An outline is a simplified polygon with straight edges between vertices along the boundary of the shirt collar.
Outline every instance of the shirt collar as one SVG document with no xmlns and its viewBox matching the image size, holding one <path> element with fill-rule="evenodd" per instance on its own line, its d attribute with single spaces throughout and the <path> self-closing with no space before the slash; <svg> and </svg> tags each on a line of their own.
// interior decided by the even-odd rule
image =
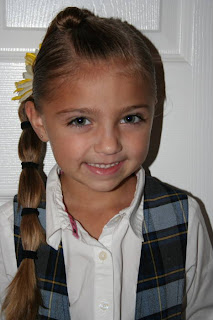
<svg viewBox="0 0 213 320">
<path fill-rule="evenodd" d="M 70 221 L 68 216 L 65 210 L 61 188 L 61 185 L 59 177 L 59 168 L 57 164 L 56 164 L 49 173 L 47 181 L 46 194 L 46 235 L 47 243 L 51 246 L 57 250 L 59 245 L 61 241 L 62 233 L 62 229 L 70 228 Z M 145 173 L 143 168 L 140 168 L 136 174 L 137 178 L 137 182 L 134 197 L 129 207 L 124 209 L 119 212 L 119 215 L 124 215 L 126 219 L 129 219 L 130 225 L 134 233 L 143 241 L 142 231 L 143 215 L 143 192 L 145 180 Z"/>
<path fill-rule="evenodd" d="M 69 226 L 70 222 L 67 213 L 65 215 L 65 208 L 62 194 L 61 185 L 59 177 L 59 168 L 57 164 L 56 164 L 49 173 L 47 181 L 46 190 L 46 237 L 47 243 L 57 250 L 60 243 L 61 242 L 62 230 L 63 229 Z"/>
<path fill-rule="evenodd" d="M 143 242 L 142 223 L 143 225 L 144 215 L 143 211 L 144 203 L 144 194 L 145 176 L 145 172 L 143 168 L 141 167 L 139 171 L 136 173 L 137 181 L 136 188 L 133 200 L 128 209 L 130 213 L 129 216 L 130 225 L 133 231 L 139 239 L 140 238 Z"/>
</svg>

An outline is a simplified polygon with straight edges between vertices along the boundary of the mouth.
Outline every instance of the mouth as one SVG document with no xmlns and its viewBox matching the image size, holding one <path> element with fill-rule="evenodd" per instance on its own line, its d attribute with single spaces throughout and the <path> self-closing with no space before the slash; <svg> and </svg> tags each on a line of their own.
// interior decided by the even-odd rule
<svg viewBox="0 0 213 320">
<path fill-rule="evenodd" d="M 123 165 L 124 163 L 124 161 L 117 161 L 119 162 L 107 163 L 85 163 L 86 166 L 89 170 L 91 172 L 94 174 L 101 176 L 109 176 L 117 173 Z"/>
<path fill-rule="evenodd" d="M 118 165 L 120 162 L 116 162 L 108 164 L 96 163 L 87 163 L 87 165 L 94 167 L 103 169 L 107 169 Z"/>
</svg>

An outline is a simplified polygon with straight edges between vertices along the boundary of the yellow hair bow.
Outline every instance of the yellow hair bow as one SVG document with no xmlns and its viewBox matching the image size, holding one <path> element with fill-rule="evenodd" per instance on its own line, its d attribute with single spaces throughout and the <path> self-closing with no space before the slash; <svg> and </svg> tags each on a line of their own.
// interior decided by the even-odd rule
<svg viewBox="0 0 213 320">
<path fill-rule="evenodd" d="M 33 65 L 34 63 L 39 50 L 37 49 L 34 53 L 27 52 L 25 56 L 25 62 L 26 72 L 23 73 L 23 77 L 24 79 L 17 82 L 15 82 L 16 90 L 13 92 L 19 94 L 11 99 L 14 100 L 18 100 L 21 102 L 20 103 L 27 99 L 32 93 L 33 83 Z M 39 48 L 40 50 L 41 45 L 40 44 Z"/>
</svg>

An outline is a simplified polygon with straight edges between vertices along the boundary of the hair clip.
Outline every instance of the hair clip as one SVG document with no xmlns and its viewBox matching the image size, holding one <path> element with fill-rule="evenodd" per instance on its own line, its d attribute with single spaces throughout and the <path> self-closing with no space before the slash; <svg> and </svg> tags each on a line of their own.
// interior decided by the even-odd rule
<svg viewBox="0 0 213 320">
<path fill-rule="evenodd" d="M 33 83 L 33 76 L 34 78 L 33 71 L 33 66 L 40 48 L 41 48 L 41 43 L 38 50 L 37 48 L 34 53 L 32 52 L 27 52 L 25 56 L 25 64 L 26 72 L 23 73 L 23 80 L 21 80 L 17 82 L 15 82 L 16 90 L 13 92 L 19 94 L 11 99 L 14 100 L 19 100 L 21 104 L 21 102 L 22 102 L 32 95 Z"/>
<path fill-rule="evenodd" d="M 38 169 L 39 165 L 38 163 L 30 162 L 22 162 L 21 165 L 22 165 L 22 169 L 29 168 L 33 168 Z"/>
<path fill-rule="evenodd" d="M 37 251 L 23 250 L 22 260 L 23 259 L 31 259 L 35 260 L 38 259 L 37 255 Z"/>
<path fill-rule="evenodd" d="M 39 213 L 39 212 L 37 208 L 23 208 L 21 214 L 21 216 L 32 214 L 36 214 L 38 217 Z"/>
<path fill-rule="evenodd" d="M 30 121 L 24 121 L 22 122 L 21 123 L 21 129 L 23 130 L 28 128 L 32 128 Z"/>
</svg>

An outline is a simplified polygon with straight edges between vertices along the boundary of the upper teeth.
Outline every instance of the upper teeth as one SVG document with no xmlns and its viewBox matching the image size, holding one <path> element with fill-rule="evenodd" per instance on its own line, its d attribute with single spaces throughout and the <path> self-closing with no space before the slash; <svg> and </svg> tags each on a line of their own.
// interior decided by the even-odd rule
<svg viewBox="0 0 213 320">
<path fill-rule="evenodd" d="M 108 165 L 102 164 L 98 164 L 88 163 L 88 165 L 100 168 L 104 168 L 105 169 L 115 166 L 119 164 L 119 162 L 115 162 L 117 163 L 107 164 Z"/>
</svg>

